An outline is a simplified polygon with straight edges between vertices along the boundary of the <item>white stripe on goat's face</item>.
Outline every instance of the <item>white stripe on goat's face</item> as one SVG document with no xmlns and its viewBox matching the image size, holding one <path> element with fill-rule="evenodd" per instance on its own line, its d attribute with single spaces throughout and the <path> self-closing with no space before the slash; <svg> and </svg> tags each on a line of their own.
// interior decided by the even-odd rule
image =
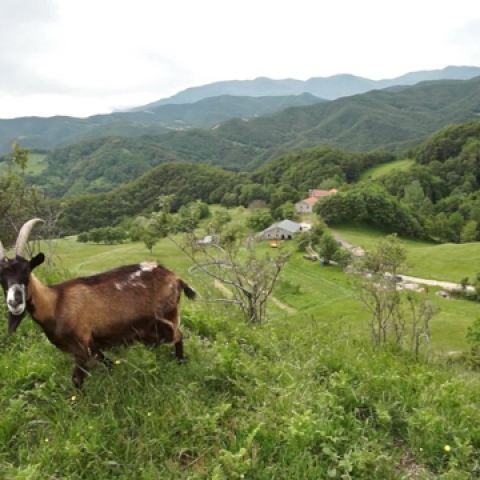
<svg viewBox="0 0 480 480">
<path fill-rule="evenodd" d="M 7 307 L 10 312 L 14 315 L 18 315 L 22 314 L 25 310 L 26 306 L 26 290 L 25 285 L 14 284 L 8 287 L 7 294 Z"/>
</svg>

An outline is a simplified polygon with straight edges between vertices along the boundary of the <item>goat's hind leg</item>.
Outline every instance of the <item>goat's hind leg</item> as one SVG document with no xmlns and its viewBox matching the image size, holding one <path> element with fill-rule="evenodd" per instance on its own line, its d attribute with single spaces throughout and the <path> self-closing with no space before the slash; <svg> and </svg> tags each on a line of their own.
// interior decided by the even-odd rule
<svg viewBox="0 0 480 480">
<path fill-rule="evenodd" d="M 186 357 L 185 359 L 184 353 L 183 336 L 181 332 L 177 329 L 175 337 L 176 337 L 176 341 L 174 342 L 175 356 L 175 357 L 180 365 L 186 362 Z"/>
</svg>

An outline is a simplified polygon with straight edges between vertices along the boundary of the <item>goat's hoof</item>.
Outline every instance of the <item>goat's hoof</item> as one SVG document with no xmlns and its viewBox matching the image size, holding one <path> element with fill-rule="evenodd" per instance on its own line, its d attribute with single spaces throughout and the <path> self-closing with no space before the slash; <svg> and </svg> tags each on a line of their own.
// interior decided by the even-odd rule
<svg viewBox="0 0 480 480">
<path fill-rule="evenodd" d="M 179 365 L 183 365 L 187 363 L 188 363 L 188 361 L 187 357 L 183 357 L 181 358 L 176 358 L 177 362 Z"/>
<path fill-rule="evenodd" d="M 102 364 L 110 370 L 113 368 L 114 364 L 113 360 L 107 357 L 104 357 L 101 361 Z"/>
</svg>

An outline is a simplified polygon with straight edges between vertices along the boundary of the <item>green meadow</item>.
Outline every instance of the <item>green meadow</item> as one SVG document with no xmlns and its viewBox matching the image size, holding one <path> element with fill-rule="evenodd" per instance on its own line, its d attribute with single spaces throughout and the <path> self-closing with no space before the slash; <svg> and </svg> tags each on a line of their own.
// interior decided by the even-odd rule
<svg viewBox="0 0 480 480">
<path fill-rule="evenodd" d="M 466 349 L 465 332 L 477 315 L 476 303 L 433 298 L 443 310 L 432 322 L 432 363 L 416 362 L 407 352 L 371 348 L 368 337 L 366 313 L 355 299 L 349 277 L 335 266 L 324 267 L 295 253 L 283 271 L 273 295 L 288 311 L 272 301 L 265 325 L 246 325 L 234 306 L 204 302 L 207 293 L 220 296 L 207 281 L 187 276 L 191 261 L 167 238 L 156 243 L 151 256 L 142 243 L 111 245 L 81 244 L 69 238 L 54 242 L 55 272 L 42 265 L 37 276 L 52 283 L 73 275 L 88 275 L 123 264 L 156 259 L 182 276 L 200 292 L 200 302 L 182 298 L 182 326 L 188 363 L 179 367 L 172 359 L 172 346 L 165 345 L 153 351 L 140 346 L 113 349 L 108 355 L 117 362 L 111 371 L 98 365 L 79 394 L 70 383 L 72 360 L 51 346 L 31 320 L 26 318 L 15 335 L 7 337 L 5 324 L 0 335 L 0 408 L 0 478 L 11 479 L 242 479 L 340 479 L 475 478 L 480 472 L 477 452 L 480 445 L 480 383 L 476 374 L 449 360 L 449 352 Z M 376 234 L 339 229 L 346 238 L 374 242 Z M 416 246 L 406 241 L 409 256 Z M 234 219 L 238 221 L 246 212 L 236 211 Z M 259 249 L 275 253 L 266 243 Z"/>
<path fill-rule="evenodd" d="M 401 159 L 403 160 L 398 160 L 373 167 L 367 170 L 361 175 L 361 179 L 364 180 L 370 178 L 375 179 L 387 174 L 395 170 L 406 170 L 410 168 L 414 164 L 414 160 L 410 159 Z"/>
<path fill-rule="evenodd" d="M 404 273 L 413 276 L 429 279 L 459 283 L 466 276 L 472 280 L 480 268 L 480 243 L 476 242 L 464 244 L 438 244 L 417 240 L 401 239 L 408 253 L 408 267 Z M 348 242 L 368 249 L 377 241 L 386 235 L 378 230 L 365 227 L 353 226 L 334 227 L 335 232 Z"/>
</svg>

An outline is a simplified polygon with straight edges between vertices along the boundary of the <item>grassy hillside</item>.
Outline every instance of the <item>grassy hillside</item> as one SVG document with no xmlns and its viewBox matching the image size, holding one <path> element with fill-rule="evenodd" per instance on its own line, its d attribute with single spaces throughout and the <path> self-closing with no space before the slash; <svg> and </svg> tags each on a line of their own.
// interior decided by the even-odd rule
<svg viewBox="0 0 480 480">
<path fill-rule="evenodd" d="M 249 118 L 274 112 L 290 106 L 310 105 L 322 101 L 309 93 L 295 96 L 269 97 L 256 98 L 225 96 L 204 100 L 192 104 L 160 106 L 143 111 L 123 112 L 80 118 L 60 116 L 46 118 L 36 117 L 25 117 L 8 120 L 0 120 L 0 153 L 8 152 L 13 141 L 19 141 L 24 147 L 43 148 L 52 148 L 84 139 L 92 139 L 107 136 L 138 136 L 148 134 L 157 134 L 173 130 L 197 127 L 210 127 L 222 121 L 235 117 Z"/>
<path fill-rule="evenodd" d="M 472 280 L 479 269 L 480 261 L 480 243 L 476 242 L 464 244 L 436 244 L 415 240 L 403 239 L 412 265 L 403 273 L 413 276 L 435 280 L 449 281 L 458 283 L 463 278 L 468 277 Z M 343 226 L 335 227 L 335 231 L 349 243 L 367 248 L 371 246 L 386 234 L 377 230 L 364 227 Z"/>
<path fill-rule="evenodd" d="M 47 155 L 43 153 L 30 152 L 28 162 L 27 168 L 25 174 L 37 177 L 45 170 L 47 169 L 48 165 Z M 0 158 L 0 174 L 7 170 L 7 163 L 5 157 Z"/>
<path fill-rule="evenodd" d="M 369 347 L 365 313 L 354 299 L 347 275 L 334 267 L 325 267 L 306 261 L 297 253 L 283 272 L 274 296 L 297 310 L 288 314 L 271 302 L 268 322 L 258 326 L 246 325 L 236 314 L 233 306 L 182 300 L 182 326 L 188 363 L 180 367 L 172 361 L 170 345 L 151 351 L 139 346 L 109 351 L 109 356 L 116 361 L 111 372 L 99 365 L 87 380 L 83 394 L 76 393 L 70 383 L 72 362 L 47 342 L 31 320 L 26 318 L 15 335 L 7 337 L 5 329 L 0 331 L 0 372 L 2 417 L 0 421 L 0 477 L 5 478 L 90 478 L 146 479 L 315 478 L 355 478 L 360 480 L 418 478 L 475 478 L 479 472 L 476 452 L 480 446 L 480 382 L 477 375 L 434 355 L 432 364 L 416 363 L 408 354 Z M 152 258 L 141 243 L 112 246 L 85 245 L 66 239 L 55 242 L 58 268 L 67 267 L 77 274 L 87 274 L 118 265 Z M 476 305 L 472 302 L 435 300 L 443 310 L 432 322 L 433 349 L 438 354 L 464 349 L 466 328 L 476 316 Z M 190 281 L 200 294 L 205 294 L 203 282 L 188 277 L 189 260 L 166 238 L 155 246 L 153 256 Z M 57 282 L 62 276 L 40 266 L 38 277 Z M 2 301 L 0 316 L 6 316 Z"/>
<path fill-rule="evenodd" d="M 411 167 L 414 163 L 414 159 L 400 159 L 402 160 L 397 160 L 373 167 L 363 172 L 360 178 L 363 180 L 371 178 L 371 179 L 375 179 L 387 174 L 395 170 L 406 170 Z"/>
</svg>

